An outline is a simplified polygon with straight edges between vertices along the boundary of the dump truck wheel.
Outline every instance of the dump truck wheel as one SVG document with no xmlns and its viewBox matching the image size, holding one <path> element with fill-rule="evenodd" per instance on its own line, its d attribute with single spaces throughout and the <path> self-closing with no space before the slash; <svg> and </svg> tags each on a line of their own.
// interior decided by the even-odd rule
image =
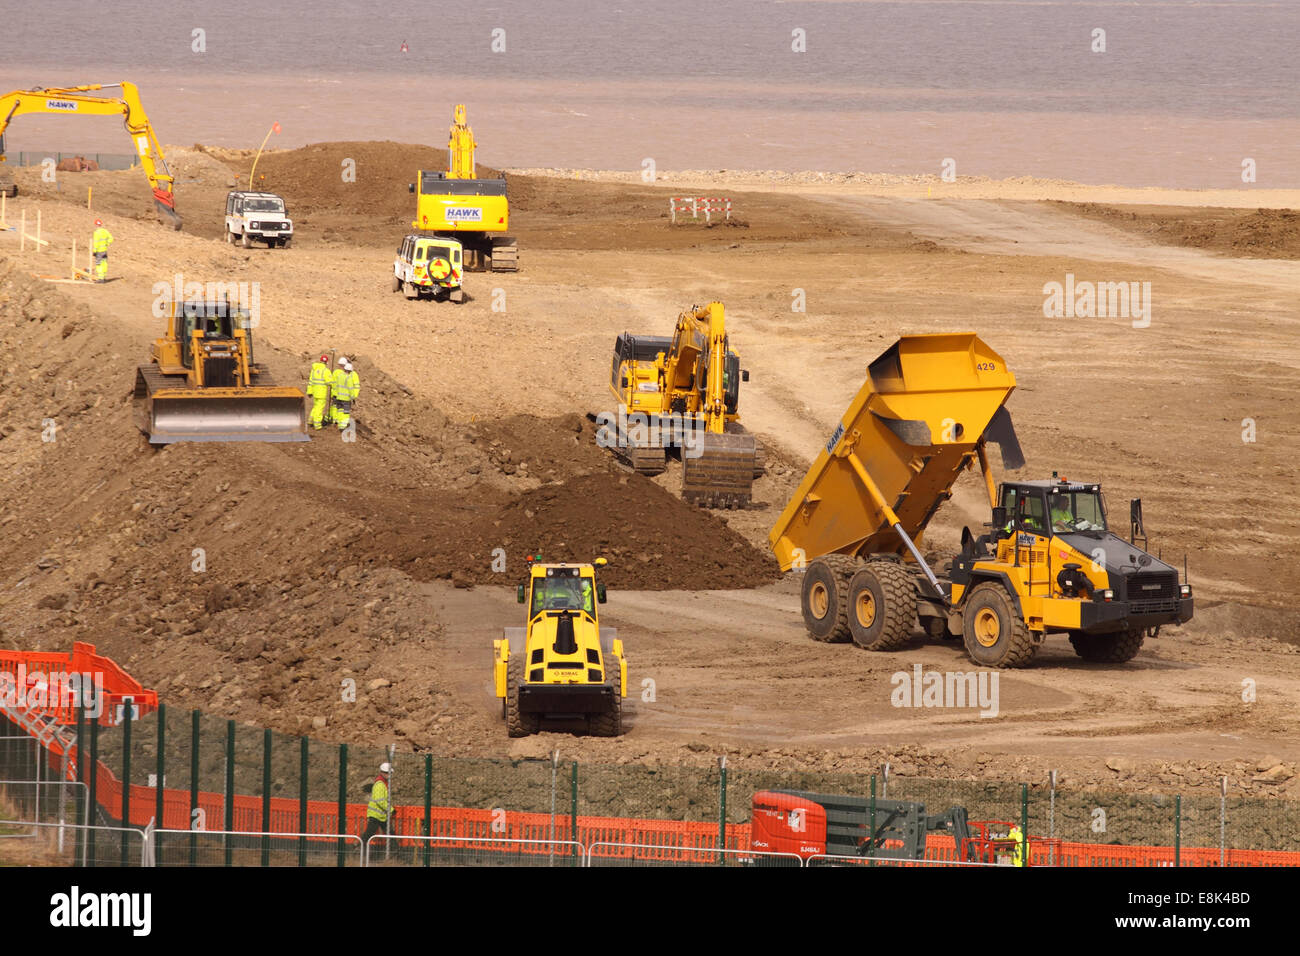
<svg viewBox="0 0 1300 956">
<path fill-rule="evenodd" d="M 523 682 L 523 662 L 521 657 L 512 655 L 508 663 L 507 674 L 507 682 L 506 715 L 508 735 L 513 738 L 524 737 L 538 732 L 540 721 L 539 715 L 520 712 L 520 687 Z"/>
<path fill-rule="evenodd" d="M 1108 634 L 1088 634 L 1080 632 L 1070 632 L 1069 639 L 1077 655 L 1085 661 L 1107 663 L 1123 663 L 1132 660 L 1142 647 L 1145 635 L 1141 629 L 1120 631 Z"/>
<path fill-rule="evenodd" d="M 853 557 L 842 555 L 827 555 L 810 563 L 805 570 L 801 598 L 802 613 L 808 631 L 814 640 L 829 643 L 844 643 L 850 639 L 849 624 L 849 580 L 858 567 L 858 562 Z"/>
<path fill-rule="evenodd" d="M 900 565 L 887 562 L 869 562 L 856 570 L 848 584 L 849 611 L 848 616 L 849 631 L 853 642 L 867 650 L 878 651 L 894 650 L 906 644 L 911 635 L 911 626 L 916 607 L 915 588 L 911 573 Z"/>
<path fill-rule="evenodd" d="M 1001 668 L 1016 668 L 1026 665 L 1036 653 L 1037 646 L 1019 611 L 1007 591 L 999 584 L 987 581 L 975 586 L 963 609 L 963 627 L 964 643 L 969 657 L 978 664 Z"/>
</svg>

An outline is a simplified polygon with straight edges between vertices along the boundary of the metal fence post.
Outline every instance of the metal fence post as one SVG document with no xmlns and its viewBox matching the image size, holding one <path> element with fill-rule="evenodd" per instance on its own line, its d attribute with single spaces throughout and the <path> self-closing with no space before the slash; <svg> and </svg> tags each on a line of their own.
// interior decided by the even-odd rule
<svg viewBox="0 0 1300 956">
<path fill-rule="evenodd" d="M 432 835 L 431 828 L 432 754 L 425 754 L 424 812 L 423 835 L 428 838 Z M 423 863 L 425 867 L 429 867 L 431 845 L 431 841 L 426 841 L 424 846 Z"/>
<path fill-rule="evenodd" d="M 1028 838 L 1028 786 L 1025 782 L 1021 784 L 1021 817 L 1020 821 L 1021 839 L 1020 857 L 1022 865 L 1027 867 L 1029 863 Z"/>
<path fill-rule="evenodd" d="M 1221 792 L 1220 819 L 1220 867 L 1225 866 L 1226 860 L 1226 797 L 1228 786 L 1228 777 L 1222 777 L 1220 786 Z"/>
<path fill-rule="evenodd" d="M 346 817 L 347 803 L 347 789 L 346 785 L 347 773 L 347 743 L 339 745 L 338 815 L 338 832 L 340 836 L 347 836 L 347 821 Z M 345 843 L 344 839 L 339 839 L 337 849 L 337 865 L 341 868 L 346 865 L 345 850 Z"/>
<path fill-rule="evenodd" d="M 1055 837 L 1054 828 L 1054 811 L 1056 791 L 1058 776 L 1058 770 L 1052 769 L 1049 775 L 1051 789 L 1050 793 L 1049 816 L 1049 839 L 1054 841 Z M 1055 866 L 1057 862 L 1055 856 L 1055 842 L 1049 844 L 1051 855 L 1049 861 L 1049 865 Z"/>
<path fill-rule="evenodd" d="M 166 741 L 165 722 L 165 705 L 160 702 L 157 711 L 157 745 L 158 749 L 156 767 L 155 822 L 155 829 L 161 829 L 166 827 L 164 820 L 164 808 L 165 750 Z"/>
<path fill-rule="evenodd" d="M 869 831 L 867 849 L 869 860 L 868 866 L 874 866 L 876 830 L 876 802 L 877 782 L 876 775 L 872 774 L 870 781 L 869 820 Z"/>
<path fill-rule="evenodd" d="M 76 756 L 77 765 L 76 781 L 82 784 L 86 783 L 85 714 L 84 694 L 81 702 L 77 706 Z M 76 819 L 79 824 L 87 824 L 89 821 L 87 816 L 89 808 L 83 796 L 83 787 L 79 786 L 76 790 Z M 85 830 L 77 830 L 75 841 L 74 866 L 84 866 L 85 838 Z"/>
<path fill-rule="evenodd" d="M 225 790 L 224 823 L 223 828 L 226 832 L 223 841 L 225 849 L 224 864 L 227 868 L 232 865 L 233 851 L 229 834 L 233 830 L 234 816 L 233 798 L 234 794 L 235 721 L 231 718 L 227 723 L 226 747 Z"/>
<path fill-rule="evenodd" d="M 121 825 L 124 829 L 121 836 L 120 857 L 120 865 L 124 868 L 128 866 L 129 846 L 131 775 L 131 731 L 133 723 L 134 703 L 133 698 L 127 697 L 123 699 L 123 765 L 121 811 L 122 817 Z"/>
<path fill-rule="evenodd" d="M 197 840 L 195 832 L 195 825 L 198 821 L 199 797 L 199 752 L 201 715 L 199 709 L 193 709 L 191 716 L 190 778 L 191 784 L 189 820 L 187 827 L 190 831 L 189 842 L 189 864 L 194 867 L 197 862 Z"/>
<path fill-rule="evenodd" d="M 270 823 L 271 801 L 272 732 L 269 728 L 265 728 L 263 742 L 263 758 L 262 807 L 261 828 L 263 832 L 262 843 L 261 866 L 267 868 L 270 864 Z"/>
<path fill-rule="evenodd" d="M 726 812 L 727 782 L 726 755 L 721 755 L 718 760 L 720 774 L 719 793 L 719 810 L 718 865 L 725 866 L 726 854 Z"/>
<path fill-rule="evenodd" d="M 308 797 L 309 793 L 308 784 L 309 762 L 309 738 L 305 736 L 300 736 L 300 781 L 299 804 L 299 834 L 307 834 Z M 304 868 L 307 864 L 307 847 L 305 835 L 299 837 L 299 866 Z"/>
<path fill-rule="evenodd" d="M 90 759 L 87 769 L 90 778 L 87 817 L 87 823 L 93 825 L 98 819 L 97 791 L 98 747 L 99 725 L 98 719 L 92 719 L 90 726 Z M 87 832 L 86 866 L 95 866 L 95 831 L 92 826 Z"/>
<path fill-rule="evenodd" d="M 1175 825 L 1174 866 L 1179 868 L 1180 864 L 1181 847 L 1181 795 L 1175 797 Z"/>
<path fill-rule="evenodd" d="M 576 760 L 571 763 L 571 797 L 570 820 L 570 839 L 573 843 L 572 854 L 576 859 L 579 853 L 578 820 L 578 764 Z"/>
</svg>

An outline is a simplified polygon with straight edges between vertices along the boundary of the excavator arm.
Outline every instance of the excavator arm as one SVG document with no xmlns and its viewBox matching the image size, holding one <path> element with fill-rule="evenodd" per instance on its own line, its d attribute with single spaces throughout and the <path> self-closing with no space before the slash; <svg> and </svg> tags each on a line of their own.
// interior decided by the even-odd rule
<svg viewBox="0 0 1300 956">
<path fill-rule="evenodd" d="M 137 87 L 125 81 L 118 84 L 81 86 L 68 88 L 44 88 L 12 92 L 0 98 L 0 162 L 4 159 L 3 135 L 12 119 L 20 115 L 34 113 L 121 116 L 151 187 L 160 214 L 177 229 L 181 228 L 181 220 L 175 210 L 174 195 L 174 180 L 167 166 L 163 152 L 140 100 Z M 122 98 L 99 97 L 86 94 L 115 86 L 122 90 Z"/>
<path fill-rule="evenodd" d="M 471 128 L 467 124 L 466 106 L 459 104 L 454 109 L 453 126 L 451 126 L 448 146 L 449 160 L 448 179 L 475 179 L 475 149 L 476 145 Z"/>
</svg>

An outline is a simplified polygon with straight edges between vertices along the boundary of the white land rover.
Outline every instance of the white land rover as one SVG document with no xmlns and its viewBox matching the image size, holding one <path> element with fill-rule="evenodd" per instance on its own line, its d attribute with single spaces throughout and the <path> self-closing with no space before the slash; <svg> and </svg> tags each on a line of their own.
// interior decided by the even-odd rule
<svg viewBox="0 0 1300 956">
<path fill-rule="evenodd" d="M 225 224 L 226 242 L 231 243 L 238 241 L 247 249 L 253 240 L 266 241 L 268 248 L 276 246 L 287 247 L 290 243 L 293 233 L 293 224 L 286 214 L 284 200 L 275 193 L 236 191 L 228 194 L 226 208 Z"/>
</svg>

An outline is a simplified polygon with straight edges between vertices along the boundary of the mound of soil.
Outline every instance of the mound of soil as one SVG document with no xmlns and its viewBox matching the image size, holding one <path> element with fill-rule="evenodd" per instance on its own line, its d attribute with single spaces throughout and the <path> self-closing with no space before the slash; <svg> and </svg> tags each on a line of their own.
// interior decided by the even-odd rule
<svg viewBox="0 0 1300 956">
<path fill-rule="evenodd" d="M 1090 218 L 1098 219 L 1147 236 L 1162 244 L 1211 250 L 1238 257 L 1281 259 L 1300 259 L 1300 212 L 1284 209 L 1258 209 L 1112 206 L 1094 203 L 1061 203 Z"/>
<path fill-rule="evenodd" d="M 450 524 L 445 534 L 426 536 L 429 552 L 416 560 L 416 577 L 423 573 L 477 583 L 514 583 L 532 553 L 549 562 L 581 562 L 604 556 L 611 562 L 601 577 L 612 587 L 650 590 L 755 587 L 775 580 L 779 575 L 774 558 L 755 549 L 748 541 L 713 515 L 683 502 L 647 479 L 635 474 L 612 475 L 602 470 L 531 490 L 480 516 Z M 492 563 L 498 548 L 505 553 L 507 575 L 493 572 Z"/>
</svg>

